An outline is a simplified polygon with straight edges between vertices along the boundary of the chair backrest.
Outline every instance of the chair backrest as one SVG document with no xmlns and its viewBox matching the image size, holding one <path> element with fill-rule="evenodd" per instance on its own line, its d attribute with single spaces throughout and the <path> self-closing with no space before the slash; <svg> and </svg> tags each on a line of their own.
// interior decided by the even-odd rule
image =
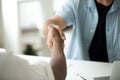
<svg viewBox="0 0 120 80">
<path fill-rule="evenodd" d="M 17 55 L 4 53 L 3 51 L 0 51 L 0 80 L 54 80 L 52 76 L 54 74 L 51 74 L 52 71 L 49 64 L 45 62 L 40 60 L 31 64 L 28 60 L 22 58 Z"/>
</svg>

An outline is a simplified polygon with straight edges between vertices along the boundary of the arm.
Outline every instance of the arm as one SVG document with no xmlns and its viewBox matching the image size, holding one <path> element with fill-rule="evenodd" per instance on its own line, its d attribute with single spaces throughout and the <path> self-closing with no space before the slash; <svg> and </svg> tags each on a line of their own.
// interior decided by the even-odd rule
<svg viewBox="0 0 120 80">
<path fill-rule="evenodd" d="M 55 78 L 55 80 L 65 80 L 67 70 L 66 69 L 66 61 L 63 50 L 64 46 L 64 42 L 60 37 L 59 33 L 58 32 L 55 28 L 51 27 L 49 30 L 49 31 L 48 35 L 51 36 L 53 36 L 52 42 L 53 40 L 53 46 L 49 49 L 51 49 L 52 54 L 50 62 L 50 64 L 52 68 Z"/>
<path fill-rule="evenodd" d="M 53 42 L 51 41 L 53 37 L 50 37 L 48 34 L 50 25 L 51 26 L 55 28 L 56 28 L 59 33 L 61 37 L 61 39 L 65 40 L 65 36 L 62 30 L 66 27 L 66 22 L 59 16 L 54 16 L 54 17 L 48 20 L 44 23 L 44 26 L 43 31 L 45 35 L 47 38 L 47 44 L 49 48 L 51 47 Z"/>
</svg>

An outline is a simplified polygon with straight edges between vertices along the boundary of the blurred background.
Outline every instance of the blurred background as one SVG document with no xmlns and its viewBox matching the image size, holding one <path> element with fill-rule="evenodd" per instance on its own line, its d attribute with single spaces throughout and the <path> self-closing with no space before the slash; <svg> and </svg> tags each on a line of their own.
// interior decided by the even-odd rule
<svg viewBox="0 0 120 80">
<path fill-rule="evenodd" d="M 5 48 L 10 53 L 26 54 L 29 55 L 47 56 L 50 56 L 50 52 L 51 53 L 46 44 L 46 39 L 44 36 L 42 31 L 43 27 L 43 23 L 46 19 L 51 18 L 57 9 L 63 4 L 64 0 L 0 0 L 0 48 Z M 70 28 L 64 30 L 67 39 L 65 42 L 65 48 L 64 52 L 66 53 L 68 48 L 71 36 L 70 37 L 72 29 Z"/>
</svg>

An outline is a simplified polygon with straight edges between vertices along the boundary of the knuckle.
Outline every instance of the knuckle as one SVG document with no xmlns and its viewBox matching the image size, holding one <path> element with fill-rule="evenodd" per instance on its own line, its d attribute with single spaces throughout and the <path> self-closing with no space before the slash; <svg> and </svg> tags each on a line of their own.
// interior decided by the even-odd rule
<svg viewBox="0 0 120 80">
<path fill-rule="evenodd" d="M 48 38 L 46 42 L 46 43 L 49 49 L 50 48 L 52 47 L 52 39 L 50 39 Z"/>
</svg>

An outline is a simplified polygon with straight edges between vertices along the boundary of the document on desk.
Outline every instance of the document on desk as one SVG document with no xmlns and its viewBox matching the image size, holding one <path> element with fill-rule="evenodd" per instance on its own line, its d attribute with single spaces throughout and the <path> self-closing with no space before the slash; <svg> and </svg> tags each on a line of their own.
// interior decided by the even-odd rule
<svg viewBox="0 0 120 80">
<path fill-rule="evenodd" d="M 112 70 L 112 65 L 114 64 L 110 63 L 106 63 L 98 62 L 84 61 L 72 60 L 68 60 L 67 63 L 68 71 L 66 80 L 109 80 Z"/>
</svg>

